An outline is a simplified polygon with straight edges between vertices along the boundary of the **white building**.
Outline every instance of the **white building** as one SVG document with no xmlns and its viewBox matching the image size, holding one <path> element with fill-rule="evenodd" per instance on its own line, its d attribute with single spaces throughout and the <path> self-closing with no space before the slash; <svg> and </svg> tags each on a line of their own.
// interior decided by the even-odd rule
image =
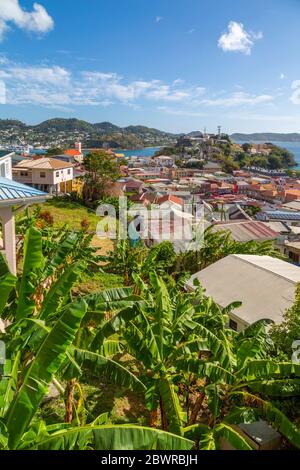
<svg viewBox="0 0 300 470">
<path fill-rule="evenodd" d="M 163 156 L 160 156 L 153 158 L 153 160 L 157 166 L 162 167 L 170 168 L 174 166 L 174 159 L 171 157 L 161 155 Z"/>
<path fill-rule="evenodd" d="M 50 193 L 67 193 L 72 191 L 72 182 L 74 178 L 74 174 L 73 165 L 70 163 L 54 159 L 56 158 L 37 158 L 39 159 L 24 160 L 17 164 L 13 169 L 13 176 L 16 181 L 29 185 L 37 189 Z"/>
</svg>

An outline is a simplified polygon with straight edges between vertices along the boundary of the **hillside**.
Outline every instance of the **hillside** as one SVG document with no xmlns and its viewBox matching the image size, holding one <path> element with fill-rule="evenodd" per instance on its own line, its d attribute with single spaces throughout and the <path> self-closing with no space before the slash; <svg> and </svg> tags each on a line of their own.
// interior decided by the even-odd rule
<svg viewBox="0 0 300 470">
<path fill-rule="evenodd" d="M 26 128 L 26 124 L 18 120 L 10 119 L 0 119 L 0 130 L 9 130 L 12 128 L 17 128 L 21 129 Z"/>
<path fill-rule="evenodd" d="M 65 132 L 72 131 L 77 131 L 90 132 L 94 130 L 94 126 L 88 122 L 76 119 L 69 119 L 55 118 L 43 122 L 35 126 L 30 126 L 35 130 L 43 132 L 52 131 Z"/>
<path fill-rule="evenodd" d="M 237 141 L 243 141 L 250 142 L 254 141 L 265 142 L 300 142 L 300 133 L 258 133 L 249 134 L 235 133 L 230 136 L 232 140 Z"/>
<path fill-rule="evenodd" d="M 83 145 L 92 148 L 97 147 L 108 146 L 114 148 L 141 148 L 147 146 L 156 146 L 171 145 L 175 143 L 178 136 L 174 134 L 139 125 L 134 126 L 120 127 L 109 122 L 92 123 L 74 118 L 70 119 L 54 118 L 35 125 L 28 125 L 16 120 L 0 120 L 0 138 L 2 144 L 11 144 L 18 143 L 22 140 L 30 144 L 40 143 L 44 145 L 51 145 L 55 147 L 67 145 L 71 145 L 75 139 L 80 139 Z"/>
</svg>

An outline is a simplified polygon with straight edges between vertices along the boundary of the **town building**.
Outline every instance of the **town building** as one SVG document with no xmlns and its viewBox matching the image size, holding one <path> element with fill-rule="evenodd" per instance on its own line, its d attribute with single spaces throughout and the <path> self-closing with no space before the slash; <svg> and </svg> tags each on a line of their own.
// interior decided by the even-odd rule
<svg viewBox="0 0 300 470">
<path fill-rule="evenodd" d="M 232 239 L 239 242 L 247 242 L 252 241 L 261 242 L 269 240 L 273 240 L 275 241 L 278 237 L 278 233 L 273 230 L 266 225 L 262 222 L 256 221 L 238 221 L 234 222 L 220 223 L 214 225 L 213 231 L 223 231 L 230 232 Z"/>
<path fill-rule="evenodd" d="M 13 179 L 21 183 L 26 184 L 42 191 L 52 194 L 68 193 L 72 191 L 72 182 L 74 178 L 74 168 L 72 164 L 53 158 L 48 158 L 42 158 L 27 160 L 23 160 L 13 167 Z"/>
</svg>

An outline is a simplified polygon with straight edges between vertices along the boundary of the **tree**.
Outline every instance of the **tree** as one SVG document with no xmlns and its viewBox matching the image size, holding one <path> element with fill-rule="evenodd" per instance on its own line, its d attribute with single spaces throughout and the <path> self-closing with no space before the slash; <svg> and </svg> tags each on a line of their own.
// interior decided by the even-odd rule
<svg viewBox="0 0 300 470">
<path fill-rule="evenodd" d="M 222 169 L 225 173 L 231 173 L 234 171 L 239 169 L 239 167 L 238 163 L 234 161 L 234 159 L 230 156 L 226 156 L 221 159 Z"/>
<path fill-rule="evenodd" d="M 280 156 L 275 154 L 270 154 L 268 158 L 268 164 L 269 168 L 273 170 L 280 169 L 283 167 L 282 161 Z"/>
<path fill-rule="evenodd" d="M 242 147 L 245 153 L 249 153 L 250 149 L 251 151 L 252 145 L 249 143 L 245 143 L 241 145 L 243 146 Z"/>
<path fill-rule="evenodd" d="M 274 325 L 272 329 L 272 337 L 278 346 L 284 354 L 286 358 L 291 359 L 293 352 L 293 346 L 294 342 L 300 340 L 300 287 L 298 287 L 296 294 L 295 302 L 293 306 L 284 314 L 284 321 L 279 325 Z"/>
<path fill-rule="evenodd" d="M 47 151 L 46 156 L 48 157 L 52 157 L 58 155 L 63 155 L 64 151 L 63 149 L 58 147 L 59 148 L 52 148 Z"/>
<path fill-rule="evenodd" d="M 232 234 L 228 231 L 214 231 L 214 227 L 212 226 L 205 230 L 203 244 L 198 250 L 194 250 L 181 253 L 178 255 L 176 271 L 177 273 L 186 272 L 193 274 L 232 254 L 251 254 L 269 256 L 281 258 L 281 254 L 274 247 L 272 241 L 267 241 L 260 243 L 254 241 L 244 242 L 239 242 L 232 239 Z"/>
<path fill-rule="evenodd" d="M 83 197 L 86 202 L 90 201 L 91 202 L 99 200 L 105 193 L 105 191 L 119 176 L 119 167 L 116 160 L 104 150 L 103 151 L 93 152 L 86 156 L 84 164 L 86 172 L 84 179 Z"/>
</svg>

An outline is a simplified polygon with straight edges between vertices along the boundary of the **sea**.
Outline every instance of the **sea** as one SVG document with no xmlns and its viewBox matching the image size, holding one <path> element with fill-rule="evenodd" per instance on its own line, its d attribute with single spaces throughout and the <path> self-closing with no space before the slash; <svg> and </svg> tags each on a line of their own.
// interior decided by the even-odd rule
<svg viewBox="0 0 300 470">
<path fill-rule="evenodd" d="M 120 153 L 124 154 L 125 157 L 130 157 L 134 156 L 141 157 L 150 157 L 154 156 L 157 151 L 160 150 L 161 147 L 144 147 L 146 148 L 129 150 L 117 149 L 113 151 L 116 153 Z"/>
</svg>

